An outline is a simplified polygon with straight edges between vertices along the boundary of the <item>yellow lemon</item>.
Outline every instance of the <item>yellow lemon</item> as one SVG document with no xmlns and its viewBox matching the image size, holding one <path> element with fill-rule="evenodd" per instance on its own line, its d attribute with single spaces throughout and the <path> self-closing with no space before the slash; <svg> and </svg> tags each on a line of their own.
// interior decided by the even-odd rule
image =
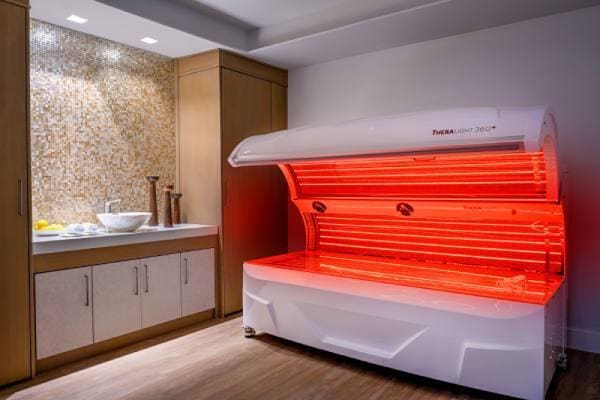
<svg viewBox="0 0 600 400">
<path fill-rule="evenodd" d="M 37 221 L 35 225 L 35 229 L 38 230 L 43 229 L 43 228 L 48 226 L 49 225 L 48 221 L 44 219 L 41 219 Z"/>
<path fill-rule="evenodd" d="M 60 230 L 64 229 L 63 225 L 59 224 L 53 224 L 46 226 L 40 229 L 43 230 Z"/>
</svg>

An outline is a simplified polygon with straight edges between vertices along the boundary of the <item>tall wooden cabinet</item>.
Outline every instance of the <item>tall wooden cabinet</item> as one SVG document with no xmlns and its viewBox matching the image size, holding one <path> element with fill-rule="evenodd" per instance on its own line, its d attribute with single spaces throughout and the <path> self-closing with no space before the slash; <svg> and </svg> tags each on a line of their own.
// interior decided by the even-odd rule
<svg viewBox="0 0 600 400">
<path fill-rule="evenodd" d="M 0 386 L 15 381 L 31 376 L 30 296 L 29 247 L 30 238 L 29 171 L 28 82 L 28 0 L 0 0 L 0 212 L 0 219 L 3 227 L 0 231 L 0 252 L 2 259 L 0 266 Z"/>
<path fill-rule="evenodd" d="M 229 314 L 242 309 L 242 265 L 245 260 L 287 252 L 287 188 L 278 167 L 268 166 L 233 168 L 227 163 L 227 158 L 236 145 L 248 136 L 287 128 L 287 71 L 274 67 L 222 50 L 217 50 L 177 60 L 178 102 L 178 188 L 184 194 L 182 201 L 182 217 L 187 222 L 217 224 L 220 228 L 221 249 L 220 258 L 220 313 Z"/>
</svg>

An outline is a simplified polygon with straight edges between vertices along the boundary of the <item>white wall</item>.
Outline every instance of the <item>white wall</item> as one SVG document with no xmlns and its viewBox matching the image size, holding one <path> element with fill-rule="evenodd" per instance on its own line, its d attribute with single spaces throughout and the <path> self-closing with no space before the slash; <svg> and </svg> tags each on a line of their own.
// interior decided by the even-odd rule
<svg viewBox="0 0 600 400">
<path fill-rule="evenodd" d="M 289 127 L 353 118 L 361 116 L 460 106 L 512 106 L 549 105 L 554 109 L 559 131 L 561 165 L 570 172 L 568 212 L 568 250 L 570 282 L 569 305 L 570 346 L 600 353 L 600 6 L 442 39 L 386 50 L 292 70 L 289 77 Z M 290 248 L 298 247 L 299 227 L 291 216 Z"/>
</svg>

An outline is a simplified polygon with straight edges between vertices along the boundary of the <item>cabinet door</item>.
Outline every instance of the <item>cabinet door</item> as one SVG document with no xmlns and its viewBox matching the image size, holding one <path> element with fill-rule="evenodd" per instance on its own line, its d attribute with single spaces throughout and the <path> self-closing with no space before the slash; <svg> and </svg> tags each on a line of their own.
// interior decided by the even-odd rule
<svg viewBox="0 0 600 400">
<path fill-rule="evenodd" d="M 27 49 L 28 9 L 13 2 L 0 1 L 0 185 L 2 192 L 0 199 L 0 219 L 5 229 L 0 230 L 0 252 L 2 259 L 0 266 L 0 386 L 30 376 L 30 334 L 29 291 L 30 287 L 29 262 L 29 251 L 30 223 L 28 200 L 28 134 L 27 118 L 28 108 L 28 54 Z M 20 3 L 26 6 L 27 2 L 21 0 Z"/>
<path fill-rule="evenodd" d="M 92 344 L 93 340 L 91 278 L 91 266 L 38 274 L 35 275 L 36 323 L 37 359 L 40 359 L 70 350 Z"/>
<path fill-rule="evenodd" d="M 270 82 L 226 69 L 222 69 L 222 127 L 223 225 L 222 229 L 223 247 L 222 255 L 223 269 L 224 311 L 226 315 L 242 309 L 242 264 L 246 260 L 279 254 L 287 252 L 287 188 L 283 176 L 276 166 L 254 166 L 250 168 L 232 168 L 226 160 L 236 145 L 248 136 L 272 131 L 272 88 Z M 276 122 L 280 128 L 284 121 L 280 117 Z"/>
<path fill-rule="evenodd" d="M 94 266 L 92 269 L 93 273 L 93 299 L 94 341 L 97 342 L 141 329 L 141 297 L 140 274 L 140 260 L 134 260 Z"/>
<path fill-rule="evenodd" d="M 180 281 L 181 277 L 180 258 L 180 254 L 172 254 L 168 255 L 149 258 L 141 259 L 142 287 L 142 327 L 147 327 L 182 317 L 181 316 L 181 286 Z"/>
<path fill-rule="evenodd" d="M 179 77 L 178 89 L 179 125 L 179 159 L 178 168 L 179 190 L 186 194 L 181 198 L 182 220 L 189 223 L 221 224 L 221 155 L 219 151 L 221 143 L 219 114 L 220 110 L 219 93 L 220 93 L 219 68 L 204 70 L 186 74 Z"/>
<path fill-rule="evenodd" d="M 181 265 L 182 271 L 181 276 L 182 298 L 182 315 L 184 316 L 215 308 L 215 270 L 214 249 L 205 249 L 181 254 Z"/>
</svg>

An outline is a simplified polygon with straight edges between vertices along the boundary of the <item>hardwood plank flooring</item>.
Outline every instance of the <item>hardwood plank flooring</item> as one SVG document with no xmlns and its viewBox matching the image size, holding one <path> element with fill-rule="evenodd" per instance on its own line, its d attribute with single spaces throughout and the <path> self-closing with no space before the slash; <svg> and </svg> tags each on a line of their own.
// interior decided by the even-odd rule
<svg viewBox="0 0 600 400">
<path fill-rule="evenodd" d="M 267 335 L 260 335 L 253 339 L 244 339 L 241 330 L 241 318 L 235 317 L 221 323 L 215 322 L 206 323 L 153 339 L 43 374 L 30 381 L 0 390 L 0 400 L 49 399 L 73 400 L 118 399 L 171 400 L 204 399 L 374 399 L 380 400 L 395 399 L 425 400 L 430 399 L 507 399 L 502 397 L 410 375 L 309 348 Z M 547 399 L 558 400 L 575 399 L 600 400 L 600 355 L 574 351 L 569 351 L 569 370 L 556 376 Z"/>
</svg>

